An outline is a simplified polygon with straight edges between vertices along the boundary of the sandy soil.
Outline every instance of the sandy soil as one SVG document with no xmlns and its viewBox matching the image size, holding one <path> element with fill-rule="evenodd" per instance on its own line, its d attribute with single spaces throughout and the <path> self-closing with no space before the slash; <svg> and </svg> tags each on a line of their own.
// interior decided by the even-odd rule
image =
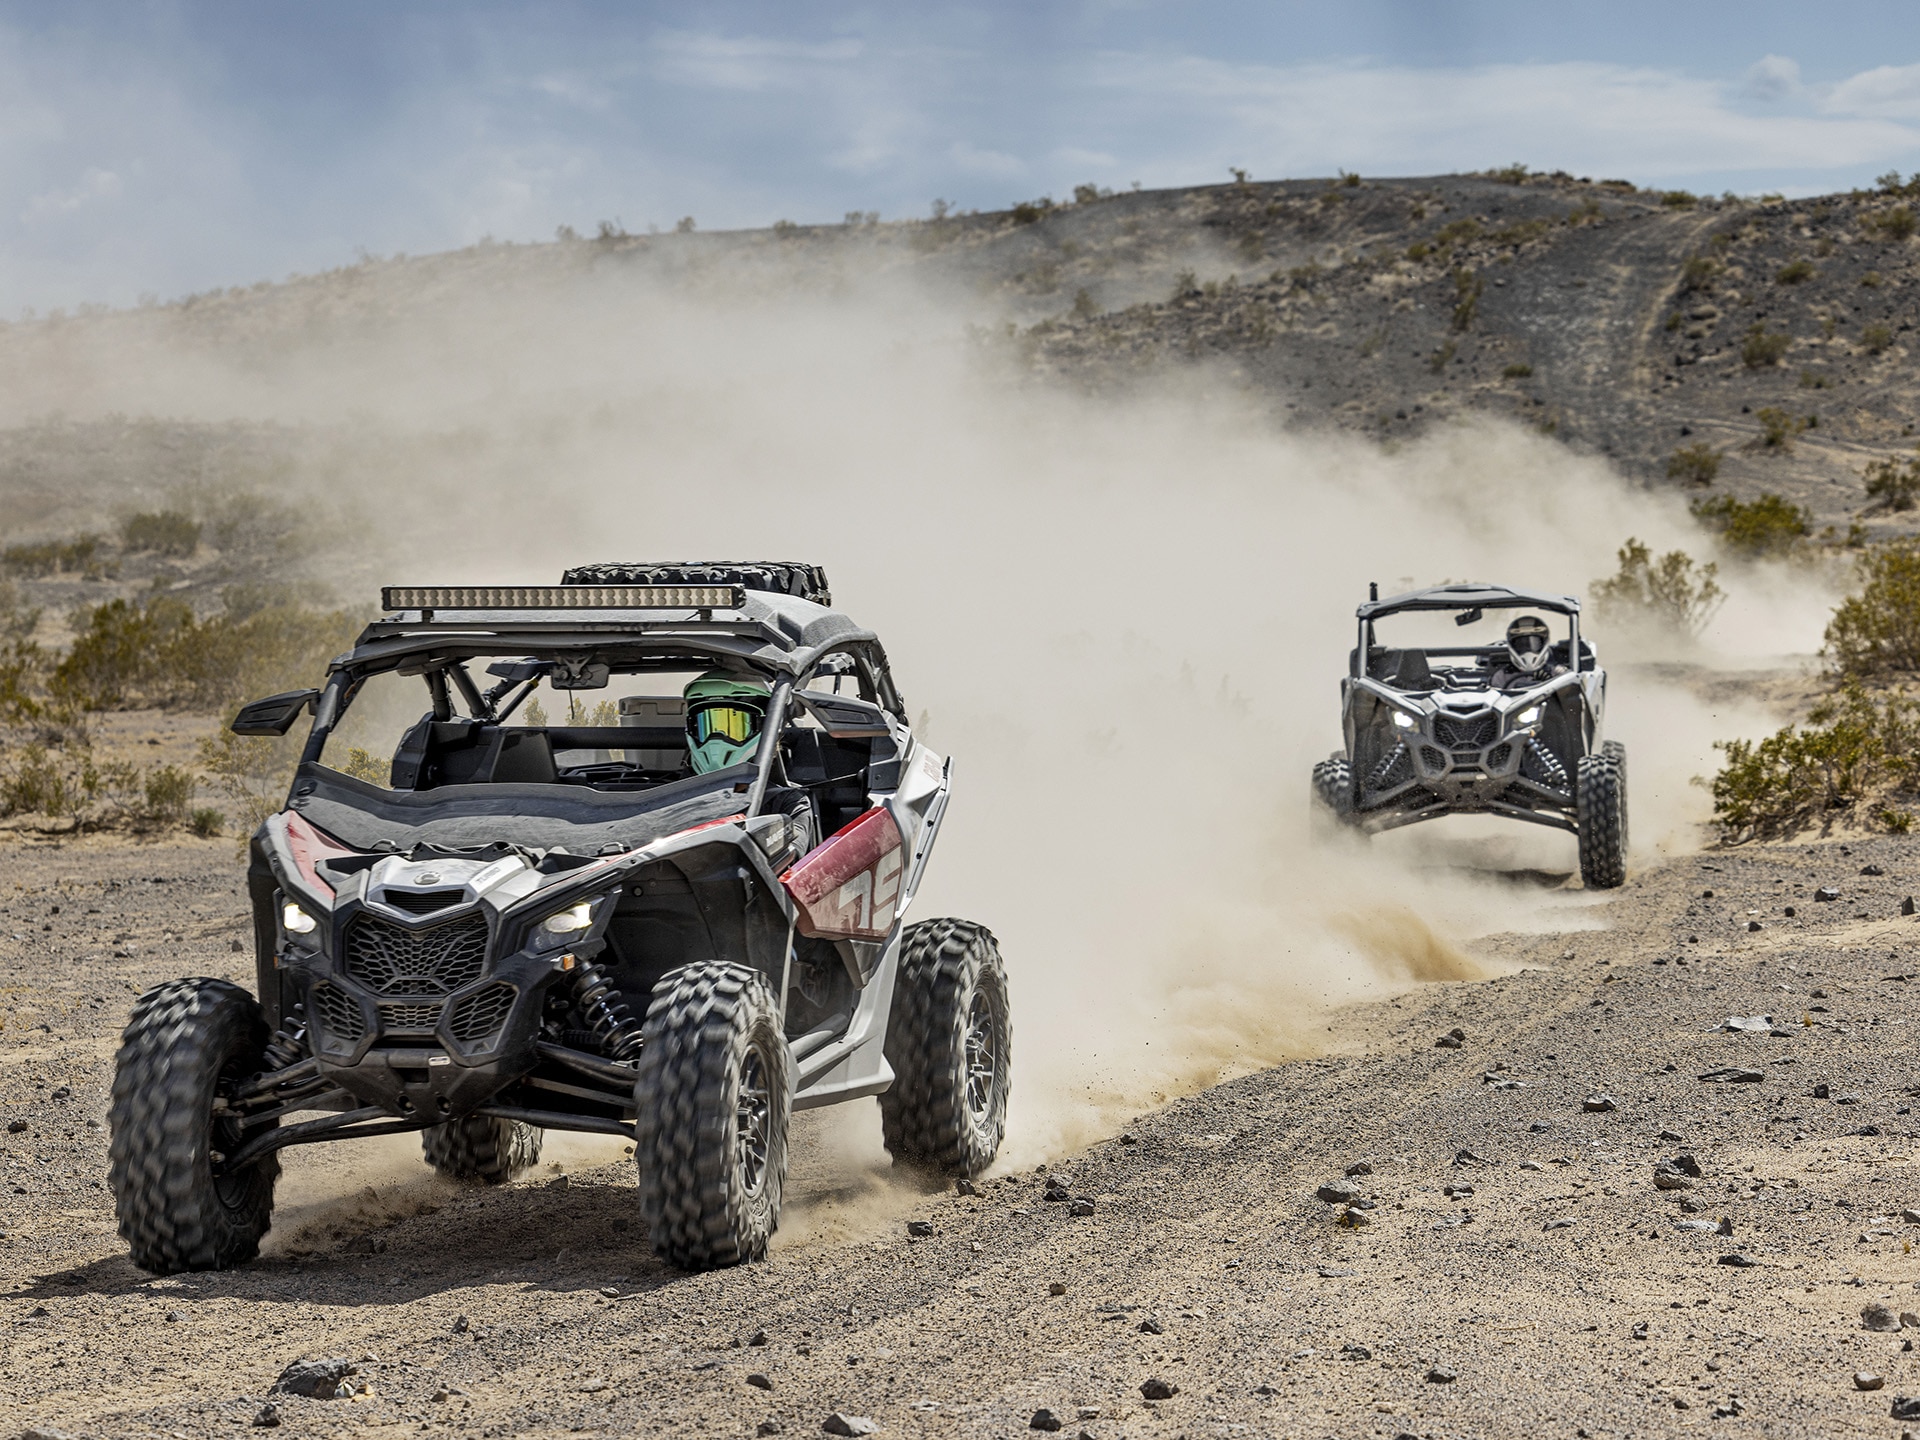
<svg viewBox="0 0 1920 1440">
<path fill-rule="evenodd" d="M 806 1117 L 786 1222 L 769 1263 L 692 1278 L 652 1261 L 619 1145 L 556 1138 L 541 1170 L 497 1192 L 456 1189 L 429 1176 L 408 1139 L 291 1152 L 276 1228 L 260 1263 L 234 1273 L 154 1280 L 131 1267 L 114 1233 L 103 1132 L 112 1050 L 133 994 L 177 972 L 244 975 L 242 894 L 231 842 L 9 846 L 0 916 L 0 1102 L 6 1116 L 1 1405 L 12 1422 L 96 1435 L 220 1435 L 252 1424 L 288 1362 L 337 1355 L 355 1361 L 368 1392 L 352 1401 L 273 1397 L 284 1433 L 323 1435 L 383 1427 L 475 1434 L 817 1432 L 832 1411 L 871 1418 L 885 1435 L 1016 1434 L 1044 1407 L 1098 1440 L 1147 1435 L 1894 1435 L 1893 1397 L 1920 1393 L 1920 1358 L 1903 1335 L 1863 1329 L 1863 1307 L 1920 1310 L 1912 1104 L 1920 924 L 1899 914 L 1916 872 L 1906 843 L 1883 839 L 1696 855 L 1637 878 L 1608 905 L 1608 930 L 1479 940 L 1492 980 L 1432 986 L 1330 1016 L 1329 1052 L 1178 1100 L 1042 1174 L 1002 1174 L 977 1197 L 927 1193 L 888 1176 L 870 1105 Z M 1357 1227 L 1314 1191 L 1363 1161 Z M 1655 1189 L 1655 1163 L 1691 1154 L 1703 1174 L 1684 1190 Z M 1050 1178 L 1095 1201 L 1091 1216 L 1042 1198 Z M 1722 1031 L 1728 1017 L 1771 1016 L 1773 1034 Z M 1701 1080 L 1730 1066 L 1763 1074 L 1754 1084 Z M 1143 1399 L 1150 1378 L 1179 1387 L 1170 1400 Z M 1885 1376 L 1884 1389 L 1856 1390 L 1855 1371 Z"/>
</svg>

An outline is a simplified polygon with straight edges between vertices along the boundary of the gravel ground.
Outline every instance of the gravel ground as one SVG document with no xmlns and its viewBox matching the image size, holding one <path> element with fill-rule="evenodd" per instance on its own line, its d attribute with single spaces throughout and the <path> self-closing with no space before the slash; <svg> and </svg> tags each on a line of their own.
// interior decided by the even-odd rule
<svg viewBox="0 0 1920 1440">
<path fill-rule="evenodd" d="M 131 1267 L 113 1230 L 103 1128 L 115 1037 L 135 993 L 179 972 L 245 975 L 242 880 L 231 842 L 9 844 L 0 903 L 0 1110 L 5 1112 L 0 1401 L 11 1434 L 33 1425 L 84 1435 L 224 1435 L 256 1424 L 271 1401 L 282 1434 L 327 1435 L 384 1427 L 473 1435 L 609 1433 L 817 1434 L 832 1413 L 871 1419 L 883 1435 L 1010 1435 L 1050 1410 L 1068 1436 L 1899 1435 L 1896 1397 L 1920 1394 L 1920 1358 L 1901 1331 L 1866 1328 L 1863 1310 L 1920 1311 L 1912 1093 L 1920 924 L 1899 909 L 1920 878 L 1906 842 L 1891 839 L 1704 853 L 1643 874 L 1609 903 L 1608 930 L 1475 941 L 1495 979 L 1421 988 L 1331 1016 L 1330 1052 L 1179 1099 L 1084 1152 L 982 1183 L 980 1195 L 930 1194 L 887 1177 L 870 1105 L 805 1116 L 786 1223 L 769 1263 L 690 1278 L 652 1261 L 618 1143 L 553 1140 L 542 1169 L 499 1191 L 460 1190 L 430 1176 L 407 1138 L 291 1154 L 276 1228 L 259 1263 L 238 1272 L 154 1280 Z M 333 1356 L 352 1362 L 364 1394 L 326 1401 L 268 1393 L 287 1364 Z M 1734 1017 L 1768 1017 L 1757 1032 L 1722 1029 Z"/>
</svg>

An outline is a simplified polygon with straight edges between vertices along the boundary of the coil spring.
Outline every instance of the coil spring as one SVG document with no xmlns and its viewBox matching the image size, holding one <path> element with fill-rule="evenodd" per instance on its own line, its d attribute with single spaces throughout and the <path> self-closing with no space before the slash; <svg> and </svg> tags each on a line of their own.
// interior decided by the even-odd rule
<svg viewBox="0 0 1920 1440">
<path fill-rule="evenodd" d="M 292 1033 L 285 1029 L 276 1030 L 263 1051 L 263 1072 L 268 1073 L 286 1068 L 304 1058 L 308 1052 L 305 1026 L 293 1021 Z"/>
<path fill-rule="evenodd" d="M 572 973 L 573 1001 L 585 1020 L 593 1039 L 602 1052 L 619 1062 L 636 1059 L 642 1046 L 641 1025 L 631 1014 L 620 991 L 614 987 L 608 974 L 602 967 L 587 962 Z"/>
</svg>

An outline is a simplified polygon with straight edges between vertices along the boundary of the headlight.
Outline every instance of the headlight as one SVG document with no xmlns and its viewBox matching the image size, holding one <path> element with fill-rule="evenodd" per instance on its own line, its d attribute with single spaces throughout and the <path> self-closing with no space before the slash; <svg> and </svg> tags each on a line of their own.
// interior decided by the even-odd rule
<svg viewBox="0 0 1920 1440">
<path fill-rule="evenodd" d="M 1408 730 L 1416 728 L 1416 723 L 1414 719 L 1405 713 L 1396 710 L 1392 712 L 1392 721 L 1397 728 Z"/>
<path fill-rule="evenodd" d="M 1529 726 L 1539 721 L 1543 712 L 1543 706 L 1535 705 L 1515 716 L 1515 723 L 1522 726 Z"/>
<path fill-rule="evenodd" d="M 574 934 L 589 928 L 592 922 L 592 906 L 590 901 L 582 901 L 549 916 L 540 923 L 539 929 L 547 935 L 560 936 Z"/>
<path fill-rule="evenodd" d="M 300 906 L 293 902 L 285 902 L 282 914 L 282 924 L 285 931 L 290 934 L 305 935 L 315 931 L 318 922 Z"/>
</svg>

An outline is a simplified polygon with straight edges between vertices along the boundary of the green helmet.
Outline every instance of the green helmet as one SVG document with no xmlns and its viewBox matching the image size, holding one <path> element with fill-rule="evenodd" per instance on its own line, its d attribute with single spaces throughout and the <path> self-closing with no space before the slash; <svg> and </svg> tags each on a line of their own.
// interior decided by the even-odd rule
<svg viewBox="0 0 1920 1440">
<path fill-rule="evenodd" d="M 766 683 L 740 679 L 715 669 L 699 677 L 685 687 L 688 746 L 693 770 L 698 774 L 712 773 L 752 758 L 757 748 L 771 691 Z"/>
</svg>

